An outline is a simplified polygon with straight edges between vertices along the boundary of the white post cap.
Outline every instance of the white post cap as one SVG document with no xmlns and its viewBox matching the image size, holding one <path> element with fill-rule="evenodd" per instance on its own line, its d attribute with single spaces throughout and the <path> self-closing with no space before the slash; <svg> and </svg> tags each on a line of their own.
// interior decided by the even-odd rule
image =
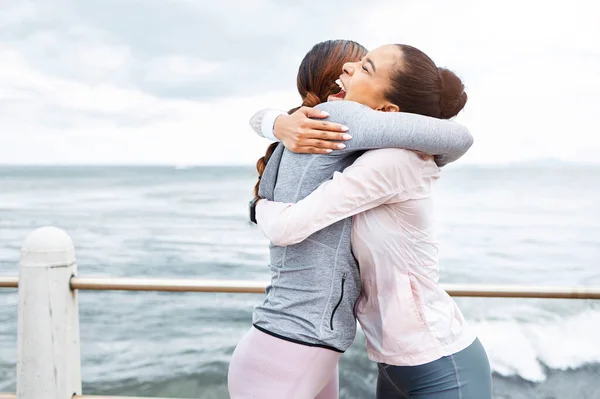
<svg viewBox="0 0 600 399">
<path fill-rule="evenodd" d="M 27 236 L 21 249 L 21 257 L 20 263 L 22 267 L 40 267 L 44 268 L 61 267 L 69 267 L 75 263 L 75 254 L 73 241 L 70 237 L 64 230 L 54 227 L 40 227 Z"/>
</svg>

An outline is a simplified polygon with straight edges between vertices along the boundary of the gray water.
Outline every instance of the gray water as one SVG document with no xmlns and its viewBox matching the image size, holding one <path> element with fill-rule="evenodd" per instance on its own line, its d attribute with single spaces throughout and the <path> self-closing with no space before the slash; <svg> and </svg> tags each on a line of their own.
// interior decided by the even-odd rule
<svg viewBox="0 0 600 399">
<path fill-rule="evenodd" d="M 253 168 L 89 167 L 0 167 L 0 275 L 16 275 L 20 246 L 27 234 L 40 225 L 53 225 L 65 229 L 75 240 L 80 276 L 269 279 L 267 241 L 257 228 L 248 224 L 246 207 L 254 181 Z M 438 186 L 437 195 L 442 283 L 471 283 L 600 286 L 600 167 L 553 164 L 532 164 L 497 167 L 447 167 Z M 180 293 L 80 292 L 82 369 L 85 393 L 194 398 L 227 398 L 226 375 L 228 361 L 237 341 L 250 327 L 252 306 L 262 299 L 260 295 L 208 294 Z M 496 398 L 600 398 L 600 345 L 597 338 L 600 327 L 600 303 L 591 301 L 496 299 L 462 299 L 456 300 L 479 335 L 492 361 Z M 15 391 L 17 290 L 0 290 L 0 391 Z M 360 332 L 353 346 L 341 359 L 341 398 L 373 398 L 376 370 L 364 354 L 364 338 Z"/>
</svg>

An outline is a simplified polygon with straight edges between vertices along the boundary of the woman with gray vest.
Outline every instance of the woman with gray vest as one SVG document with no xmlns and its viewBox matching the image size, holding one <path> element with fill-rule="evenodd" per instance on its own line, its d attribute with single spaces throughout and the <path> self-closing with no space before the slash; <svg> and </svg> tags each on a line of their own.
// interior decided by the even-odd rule
<svg viewBox="0 0 600 399">
<path fill-rule="evenodd" d="M 329 113 L 329 120 L 348 126 L 352 140 L 346 141 L 344 149 L 327 155 L 306 155 L 291 153 L 281 145 L 269 147 L 269 160 L 263 159 L 257 165 L 262 174 L 258 194 L 252 204 L 258 203 L 257 216 L 262 228 L 272 239 L 270 265 L 272 280 L 263 303 L 255 308 L 252 328 L 238 345 L 232 359 L 229 374 L 229 390 L 232 398 L 275 398 L 322 399 L 338 397 L 337 364 L 340 354 L 348 348 L 354 339 L 356 327 L 354 308 L 360 293 L 361 278 L 351 245 L 355 232 L 351 216 L 389 202 L 395 204 L 422 196 L 427 199 L 428 188 L 436 177 L 436 163 L 421 164 L 416 155 L 383 153 L 365 158 L 369 153 L 356 160 L 366 150 L 377 148 L 403 148 L 435 155 L 439 166 L 458 158 L 471 146 L 472 138 L 465 128 L 452 122 L 416 114 L 401 96 L 411 96 L 415 90 L 398 91 L 406 82 L 408 48 L 386 47 L 373 51 L 369 57 L 358 56 L 346 63 L 341 78 L 345 90 L 335 90 L 325 84 L 335 80 L 336 75 L 326 77 L 316 86 L 310 76 L 321 75 L 321 69 L 304 68 L 316 59 L 327 65 L 339 64 L 342 57 L 331 59 L 331 47 L 346 47 L 345 55 L 357 48 L 356 43 L 337 41 L 317 45 L 304 59 L 298 75 L 298 87 L 308 88 L 312 98 L 323 102 L 329 95 L 350 100 L 324 103 L 318 108 Z M 403 337 L 389 337 L 399 328 L 391 323 L 392 331 L 386 331 L 382 318 L 372 329 L 374 336 L 381 335 L 384 355 L 396 362 L 400 359 L 419 362 L 434 357 L 442 358 L 472 347 L 475 337 L 463 330 L 464 324 L 454 308 L 443 302 L 443 308 L 453 312 L 450 324 L 461 331 L 450 337 L 418 339 L 432 334 L 420 321 L 406 320 L 413 328 L 406 340 L 413 346 L 425 345 L 420 353 L 388 353 L 398 349 L 392 342 Z M 435 111 L 428 116 L 449 118 L 457 113 L 466 101 L 466 96 L 447 97 L 453 88 L 443 93 L 441 102 L 439 90 L 429 101 Z M 321 201 L 317 207 L 307 197 L 324 182 L 346 167 L 353 172 L 349 179 L 339 179 L 340 173 L 328 184 L 335 189 L 317 197 Z M 393 385 L 381 383 L 380 397 L 404 397 L 387 388 Z M 253 124 L 256 128 L 273 126 L 263 112 Z M 299 213 L 294 210 L 296 201 L 306 215 L 303 223 L 298 222 Z M 333 195 L 343 202 L 335 209 L 326 197 Z M 439 72 L 453 87 L 457 83 L 448 72 Z M 406 306 L 413 303 L 392 299 L 390 304 Z M 304 198 L 311 203 L 311 207 L 301 207 Z M 417 65 L 422 68 L 424 60 L 416 56 Z M 391 287 L 382 287 L 381 292 L 392 293 Z M 310 211 L 322 207 L 325 213 Z M 377 292 L 377 287 L 369 286 L 370 292 Z M 365 178 L 371 185 L 360 185 Z M 261 198 L 282 203 L 259 201 Z M 409 316 L 400 311 L 399 318 Z M 360 301 L 356 310 L 361 315 Z M 279 214 L 283 223 L 276 223 Z M 385 303 L 378 303 L 380 311 Z"/>
</svg>

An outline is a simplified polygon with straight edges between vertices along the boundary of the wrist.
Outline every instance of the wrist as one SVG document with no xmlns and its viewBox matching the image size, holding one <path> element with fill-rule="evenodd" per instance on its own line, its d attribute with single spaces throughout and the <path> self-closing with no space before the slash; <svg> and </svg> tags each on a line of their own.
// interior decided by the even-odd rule
<svg viewBox="0 0 600 399">
<path fill-rule="evenodd" d="M 273 137 L 274 137 L 279 141 L 281 142 L 281 138 L 279 134 L 277 132 L 277 123 L 279 119 L 280 119 L 282 115 L 278 115 L 274 120 L 273 122 L 272 131 Z"/>
<path fill-rule="evenodd" d="M 268 110 L 264 115 L 262 120 L 261 127 L 262 135 L 266 138 L 275 141 L 279 141 L 274 131 L 275 129 L 275 123 L 278 118 L 282 115 L 286 115 L 285 112 L 276 110 Z"/>
</svg>

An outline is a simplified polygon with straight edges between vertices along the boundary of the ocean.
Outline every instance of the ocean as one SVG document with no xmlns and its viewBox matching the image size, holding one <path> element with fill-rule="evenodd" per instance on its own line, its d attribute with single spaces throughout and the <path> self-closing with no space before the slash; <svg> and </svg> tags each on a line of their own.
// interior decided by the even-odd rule
<svg viewBox="0 0 600 399">
<path fill-rule="evenodd" d="M 19 249 L 26 235 L 39 226 L 52 225 L 65 229 L 74 239 L 80 276 L 207 278 L 263 280 L 269 279 L 267 241 L 258 229 L 247 221 L 247 205 L 256 176 L 252 167 L 1 167 L 0 172 L 0 275 L 17 276 Z M 540 162 L 499 166 L 450 165 L 437 186 L 436 203 L 439 226 L 441 283 L 472 283 L 600 286 L 600 166 Z M 96 292 L 82 291 L 80 295 L 83 388 L 86 394 L 195 398 L 227 398 L 226 377 L 228 362 L 236 343 L 250 327 L 252 307 L 262 299 L 258 294 Z M 486 348 L 494 370 L 495 398 L 600 399 L 600 301 L 560 300 L 456 298 L 459 305 Z M 16 391 L 17 292 L 13 289 L 0 289 L 0 392 Z M 374 398 L 375 366 L 366 358 L 364 337 L 360 331 L 351 349 L 343 355 L 340 366 L 342 399 Z"/>
</svg>

